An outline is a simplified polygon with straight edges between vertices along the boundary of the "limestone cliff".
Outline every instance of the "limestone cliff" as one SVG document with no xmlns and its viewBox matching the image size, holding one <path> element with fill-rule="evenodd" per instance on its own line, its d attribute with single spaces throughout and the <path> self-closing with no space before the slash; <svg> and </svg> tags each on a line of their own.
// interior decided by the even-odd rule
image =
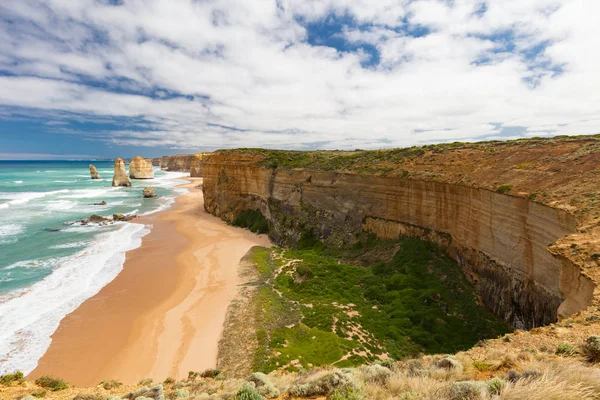
<svg viewBox="0 0 600 400">
<path fill-rule="evenodd" d="M 194 156 L 193 154 L 178 154 L 180 155 L 167 156 L 161 157 L 160 163 L 161 169 L 168 171 L 189 172 L 191 163 Z"/>
<path fill-rule="evenodd" d="M 192 158 L 190 164 L 190 177 L 202 177 L 203 175 L 203 166 L 204 156 L 208 154 L 209 153 L 196 153 Z"/>
<path fill-rule="evenodd" d="M 99 173 L 97 171 L 95 166 L 90 164 L 89 167 L 90 171 L 91 179 L 100 179 Z"/>
<path fill-rule="evenodd" d="M 595 298 L 597 261 L 600 250 L 598 219 L 600 215 L 600 195 L 596 194 L 600 183 L 600 140 L 595 137 L 582 137 L 467 144 L 453 144 L 370 152 L 283 152 L 259 150 L 220 151 L 204 158 L 204 194 L 206 210 L 231 222 L 242 209 L 259 209 L 270 222 L 270 234 L 276 241 L 294 244 L 305 232 L 311 232 L 326 242 L 336 245 L 351 244 L 360 232 L 371 232 L 382 238 L 395 238 L 401 235 L 413 235 L 437 242 L 459 263 L 476 288 L 486 306 L 517 328 L 531 328 L 552 322 L 586 308 Z"/>
<path fill-rule="evenodd" d="M 119 186 L 131 187 L 131 182 L 127 175 L 124 161 L 120 158 L 116 158 L 114 165 L 114 173 L 112 183 L 112 187 Z"/>
<path fill-rule="evenodd" d="M 147 160 L 139 156 L 135 156 L 131 161 L 129 165 L 129 177 L 132 179 L 154 179 L 154 171 L 151 160 Z"/>
</svg>

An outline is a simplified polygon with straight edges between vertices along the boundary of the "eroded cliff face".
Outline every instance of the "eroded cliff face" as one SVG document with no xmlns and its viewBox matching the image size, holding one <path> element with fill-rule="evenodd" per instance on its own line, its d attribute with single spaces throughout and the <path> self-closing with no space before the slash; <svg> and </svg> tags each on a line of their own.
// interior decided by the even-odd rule
<svg viewBox="0 0 600 400">
<path fill-rule="evenodd" d="M 113 176 L 112 185 L 114 187 L 120 186 L 129 187 L 131 186 L 131 182 L 127 174 L 124 161 L 120 158 L 116 158 L 114 165 L 114 172 Z"/>
<path fill-rule="evenodd" d="M 209 153 L 196 153 L 192 158 L 190 164 L 190 177 L 203 177 L 203 171 L 204 157 Z"/>
<path fill-rule="evenodd" d="M 135 156 L 131 161 L 129 165 L 129 177 L 132 179 L 154 179 L 154 170 L 152 164 L 152 160 L 147 160 L 139 156 Z"/>
<path fill-rule="evenodd" d="M 194 156 L 193 154 L 178 154 L 180 155 L 165 156 L 160 159 L 160 163 L 161 169 L 169 171 L 184 172 L 189 172 L 191 163 Z"/>
<path fill-rule="evenodd" d="M 417 236 L 439 243 L 462 266 L 465 273 L 474 284 L 484 304 L 516 328 L 530 328 L 550 323 L 584 309 L 592 303 L 596 282 L 590 268 L 594 261 L 589 259 L 597 243 L 590 240 L 596 228 L 580 229 L 589 219 L 571 211 L 550 190 L 544 195 L 553 200 L 550 205 L 532 201 L 530 194 L 514 195 L 498 193 L 479 184 L 464 185 L 464 173 L 459 182 L 443 182 L 425 179 L 416 175 L 412 178 L 406 173 L 388 177 L 382 174 L 265 167 L 265 154 L 248 151 L 215 152 L 204 160 L 204 193 L 206 210 L 231 222 L 241 210 L 259 209 L 271 223 L 270 235 L 278 242 L 294 244 L 305 232 L 312 232 L 324 241 L 334 245 L 351 244 L 360 232 L 371 232 L 382 238 L 396 238 L 401 235 Z M 544 185 L 548 183 L 536 174 L 530 185 Z M 499 169 L 495 176 L 502 176 L 506 171 Z M 592 169 L 583 171 L 591 176 Z"/>
</svg>

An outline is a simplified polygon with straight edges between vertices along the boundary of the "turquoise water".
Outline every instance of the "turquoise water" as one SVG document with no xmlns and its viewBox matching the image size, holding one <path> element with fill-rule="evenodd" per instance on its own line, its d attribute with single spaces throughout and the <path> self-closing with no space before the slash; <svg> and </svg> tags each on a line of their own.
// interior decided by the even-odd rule
<svg viewBox="0 0 600 400">
<path fill-rule="evenodd" d="M 135 223 L 118 223 L 103 226 L 95 224 L 84 226 L 77 221 L 95 214 L 109 217 L 114 213 L 141 215 L 154 212 L 169 206 L 176 195 L 184 190 L 176 188 L 185 174 L 163 172 L 156 168 L 154 180 L 133 180 L 131 188 L 111 188 L 113 168 L 111 161 L 93 161 L 101 177 L 101 180 L 91 180 L 87 161 L 54 161 L 16 162 L 0 161 L 0 373 L 22 370 L 27 373 L 34 368 L 50 343 L 50 337 L 62 318 L 116 277 L 122 268 L 125 252 L 139 246 L 143 235 L 149 232 L 149 227 Z M 144 186 L 153 186 L 160 197 L 156 199 L 143 199 L 142 190 Z M 103 207 L 94 203 L 107 202 Z"/>
</svg>

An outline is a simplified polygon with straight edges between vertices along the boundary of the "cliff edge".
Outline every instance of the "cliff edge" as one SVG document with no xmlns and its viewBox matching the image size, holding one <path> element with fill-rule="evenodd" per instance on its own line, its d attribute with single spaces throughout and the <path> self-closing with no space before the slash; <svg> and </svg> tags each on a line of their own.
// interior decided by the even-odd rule
<svg viewBox="0 0 600 400">
<path fill-rule="evenodd" d="M 305 235 L 313 235 L 326 243 L 337 246 L 350 245 L 361 232 L 369 232 L 386 239 L 415 235 L 442 245 L 474 284 L 485 305 L 516 328 L 530 328 L 551 323 L 591 306 L 598 297 L 599 224 L 600 136 L 543 138 L 502 142 L 458 143 L 375 151 L 325 151 L 303 152 L 254 149 L 223 150 L 204 157 L 204 185 L 205 207 L 207 211 L 231 222 L 243 210 L 259 210 L 269 220 L 269 233 L 275 241 L 294 245 Z"/>
</svg>

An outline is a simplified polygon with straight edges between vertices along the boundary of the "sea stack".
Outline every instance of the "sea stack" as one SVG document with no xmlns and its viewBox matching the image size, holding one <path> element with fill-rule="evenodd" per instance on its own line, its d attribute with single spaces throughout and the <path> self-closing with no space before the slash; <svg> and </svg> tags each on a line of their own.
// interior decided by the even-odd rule
<svg viewBox="0 0 600 400">
<path fill-rule="evenodd" d="M 91 179 L 100 179 L 99 173 L 97 171 L 95 167 L 95 166 L 90 164 L 89 167 L 90 171 Z"/>
<path fill-rule="evenodd" d="M 113 187 L 120 186 L 129 187 L 131 186 L 131 182 L 127 175 L 124 161 L 120 158 L 116 158 L 114 166 L 114 172 L 112 184 Z"/>
<path fill-rule="evenodd" d="M 139 156 L 135 156 L 131 161 L 129 167 L 129 177 L 133 179 L 154 179 L 154 172 L 151 160 L 147 160 Z"/>
<path fill-rule="evenodd" d="M 150 187 L 145 187 L 143 190 L 143 197 L 146 198 L 156 198 L 157 196 L 155 192 L 154 188 Z"/>
</svg>

